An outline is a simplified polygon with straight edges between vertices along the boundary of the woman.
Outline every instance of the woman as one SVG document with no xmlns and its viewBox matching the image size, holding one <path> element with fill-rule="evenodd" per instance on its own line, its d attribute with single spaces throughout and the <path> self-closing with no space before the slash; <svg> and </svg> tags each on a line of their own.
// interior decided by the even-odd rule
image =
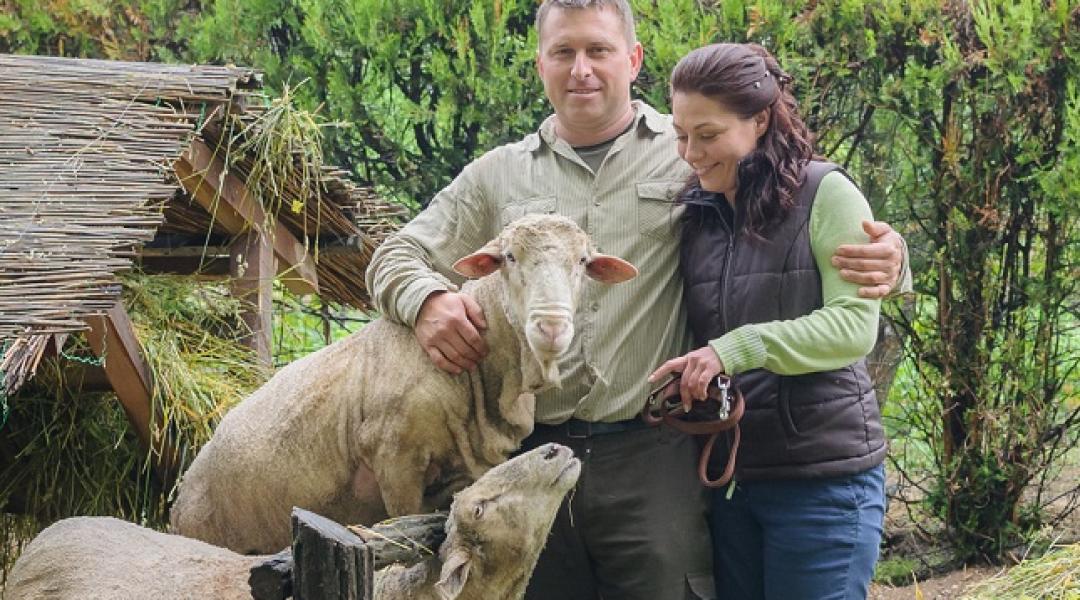
<svg viewBox="0 0 1080 600">
<path fill-rule="evenodd" d="M 874 345 L 880 302 L 858 297 L 857 285 L 844 282 L 828 260 L 838 245 L 866 241 L 861 222 L 873 218 L 862 194 L 835 165 L 812 160 L 812 141 L 789 88 L 790 78 L 763 47 L 747 44 L 716 44 L 695 50 L 681 60 L 672 74 L 671 92 L 679 155 L 695 169 L 681 200 L 685 207 L 680 247 L 688 314 L 698 349 L 665 363 L 649 377 L 652 382 L 671 372 L 682 372 L 680 388 L 684 403 L 706 399 L 706 386 L 720 374 L 731 376 L 747 400 L 733 485 L 713 492 L 711 523 L 718 597 L 727 600 L 747 598 L 792 599 L 865 598 L 878 552 L 884 512 L 884 458 L 886 447 L 877 404 L 863 358 Z M 721 467 L 728 459 L 719 448 L 712 459 Z"/>
</svg>

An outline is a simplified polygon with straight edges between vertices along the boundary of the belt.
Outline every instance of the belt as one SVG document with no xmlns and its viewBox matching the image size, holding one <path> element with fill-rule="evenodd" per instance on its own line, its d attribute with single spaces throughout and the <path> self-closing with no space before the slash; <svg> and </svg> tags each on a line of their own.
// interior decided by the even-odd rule
<svg viewBox="0 0 1080 600">
<path fill-rule="evenodd" d="M 633 418 L 621 421 L 611 422 L 592 422 L 574 418 L 556 425 L 537 424 L 535 429 L 543 428 L 552 431 L 556 431 L 568 438 L 575 439 L 582 439 L 594 436 L 637 430 L 649 427 L 649 425 L 639 418 Z"/>
</svg>

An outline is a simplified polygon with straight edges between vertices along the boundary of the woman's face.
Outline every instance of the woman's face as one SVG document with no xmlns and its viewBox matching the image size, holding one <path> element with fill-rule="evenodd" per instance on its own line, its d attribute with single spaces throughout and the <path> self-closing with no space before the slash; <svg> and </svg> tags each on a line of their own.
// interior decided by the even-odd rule
<svg viewBox="0 0 1080 600">
<path fill-rule="evenodd" d="M 704 190 L 724 193 L 729 202 L 734 202 L 737 185 L 737 169 L 739 161 L 755 149 L 759 138 L 765 133 L 768 123 L 768 109 L 764 110 L 750 117 L 745 118 L 729 110 L 719 102 L 696 92 L 675 92 L 672 97 L 674 124 L 678 141 L 678 154 L 694 169 Z"/>
</svg>

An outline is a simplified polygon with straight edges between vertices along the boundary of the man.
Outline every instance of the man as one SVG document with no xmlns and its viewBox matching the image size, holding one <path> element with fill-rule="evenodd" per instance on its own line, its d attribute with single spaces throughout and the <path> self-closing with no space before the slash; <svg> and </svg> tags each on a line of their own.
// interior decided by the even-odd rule
<svg viewBox="0 0 1080 600">
<path fill-rule="evenodd" d="M 450 265 L 494 237 L 504 225 L 529 212 L 557 212 L 577 221 L 603 252 L 629 260 L 642 272 L 635 280 L 611 288 L 587 283 L 575 322 L 576 340 L 560 364 L 563 386 L 537 396 L 536 429 L 523 445 L 527 449 L 553 440 L 571 447 L 584 464 L 577 490 L 563 507 L 529 587 L 527 598 L 596 600 L 712 598 L 705 493 L 695 474 L 696 447 L 690 438 L 672 431 L 647 429 L 637 417 L 647 391 L 646 377 L 658 364 L 685 351 L 689 344 L 677 265 L 676 212 L 670 202 L 690 173 L 677 155 L 671 118 L 630 97 L 630 87 L 643 62 L 627 0 L 545 0 L 537 12 L 538 45 L 537 68 L 555 113 L 523 141 L 495 149 L 470 164 L 421 214 L 378 250 L 367 273 L 367 284 L 384 315 L 411 327 L 435 364 L 454 375 L 475 367 L 487 351 L 481 334 L 485 318 L 475 302 L 457 292 Z M 902 240 L 884 223 L 865 225 L 875 243 L 839 251 L 836 259 L 868 296 L 888 293 L 900 270 Z"/>
</svg>

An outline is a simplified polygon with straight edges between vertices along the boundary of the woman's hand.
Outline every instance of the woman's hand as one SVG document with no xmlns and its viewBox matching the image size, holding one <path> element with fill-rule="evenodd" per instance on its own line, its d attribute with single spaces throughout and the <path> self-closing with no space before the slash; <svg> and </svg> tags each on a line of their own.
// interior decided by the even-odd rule
<svg viewBox="0 0 1080 600">
<path fill-rule="evenodd" d="M 706 400 L 709 383 L 718 375 L 725 371 L 722 362 L 711 347 L 705 346 L 682 356 L 667 361 L 649 376 L 648 381 L 654 383 L 670 373 L 677 372 L 681 373 L 680 386 L 680 395 L 684 409 L 688 412 L 694 400 Z"/>
</svg>

